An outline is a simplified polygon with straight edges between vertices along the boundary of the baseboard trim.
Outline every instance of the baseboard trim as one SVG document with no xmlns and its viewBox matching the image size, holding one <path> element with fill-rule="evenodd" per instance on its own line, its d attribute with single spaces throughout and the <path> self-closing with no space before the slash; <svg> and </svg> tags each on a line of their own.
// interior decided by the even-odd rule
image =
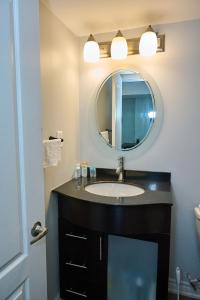
<svg viewBox="0 0 200 300">
<path fill-rule="evenodd" d="M 187 281 L 181 281 L 180 288 L 180 294 L 184 296 L 193 298 L 194 299 L 200 299 L 200 291 L 194 291 L 193 289 Z M 177 293 L 177 289 L 176 280 L 171 278 L 169 280 L 169 286 L 168 288 L 169 292 L 176 294 Z"/>
</svg>

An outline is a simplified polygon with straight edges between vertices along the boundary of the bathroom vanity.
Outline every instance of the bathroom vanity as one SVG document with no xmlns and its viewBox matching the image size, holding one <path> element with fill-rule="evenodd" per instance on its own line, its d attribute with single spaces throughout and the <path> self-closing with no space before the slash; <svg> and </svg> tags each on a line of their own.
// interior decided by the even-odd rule
<svg viewBox="0 0 200 300">
<path fill-rule="evenodd" d="M 125 183 L 139 187 L 144 189 L 144 193 L 136 196 L 128 197 L 114 197 L 102 196 L 90 193 L 85 190 L 85 187 L 94 183 L 94 179 L 84 178 L 77 180 L 72 180 L 55 189 L 58 199 L 59 229 L 59 251 L 60 273 L 60 297 L 64 299 L 114 300 L 116 300 L 107 294 L 110 287 L 108 282 L 109 246 L 109 238 L 113 236 L 118 238 L 122 237 L 120 244 L 123 243 L 123 238 L 134 239 L 156 245 L 157 249 L 156 262 L 155 296 L 153 300 L 167 300 L 170 239 L 171 209 L 172 205 L 170 187 L 170 173 L 166 173 L 135 171 L 125 171 Z M 115 170 L 105 169 L 97 169 L 97 175 L 96 182 L 117 182 L 117 178 Z M 148 300 L 141 297 L 140 300 Z"/>
</svg>

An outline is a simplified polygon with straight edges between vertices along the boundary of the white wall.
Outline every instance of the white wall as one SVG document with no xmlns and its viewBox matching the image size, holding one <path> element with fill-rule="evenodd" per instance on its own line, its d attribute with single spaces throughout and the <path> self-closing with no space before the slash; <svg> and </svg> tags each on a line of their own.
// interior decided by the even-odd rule
<svg viewBox="0 0 200 300">
<path fill-rule="evenodd" d="M 43 136 L 46 140 L 50 135 L 55 135 L 57 130 L 63 130 L 64 140 L 62 155 L 62 162 L 56 167 L 52 167 L 45 169 L 45 182 L 46 206 L 47 224 L 49 231 L 47 238 L 47 267 L 48 289 L 48 300 L 52 300 L 56 298 L 59 290 L 58 279 L 58 254 L 57 249 L 58 245 L 57 236 L 57 200 L 50 194 L 52 189 L 69 180 L 72 175 L 76 161 L 79 160 L 78 101 L 78 88 L 79 80 L 78 76 L 79 60 L 79 41 L 45 6 L 41 5 L 40 10 L 41 51 L 41 76 L 43 100 L 43 116 L 44 120 L 43 127 Z"/>
<path fill-rule="evenodd" d="M 112 127 L 112 85 L 111 80 L 109 80 L 106 85 L 104 85 L 99 94 L 99 99 L 97 102 L 97 121 L 99 126 L 99 130 L 102 131 L 103 131 L 106 129 L 111 129 Z"/>
<path fill-rule="evenodd" d="M 173 206 L 172 248 L 170 274 L 174 277 L 175 268 L 178 264 L 186 272 L 190 272 L 195 276 L 200 276 L 200 252 L 197 243 L 193 210 L 194 206 L 200 202 L 199 182 L 200 178 L 200 136 L 199 132 L 200 126 L 200 82 L 199 78 L 200 62 L 199 50 L 200 46 L 200 20 L 195 21 L 164 25 L 155 27 L 156 31 L 166 34 L 166 51 L 148 59 L 143 58 L 138 55 L 130 56 L 124 63 L 114 62 L 109 59 L 102 59 L 99 63 L 94 65 L 84 63 L 81 57 L 80 74 L 80 123 L 81 159 L 86 160 L 99 167 L 106 167 L 115 168 L 117 164 L 117 158 L 121 153 L 113 151 L 103 143 L 101 139 L 96 135 L 93 113 L 97 88 L 105 77 L 116 69 L 124 67 L 141 69 L 149 75 L 159 88 L 162 98 L 164 109 L 164 120 L 158 137 L 147 151 L 124 152 L 125 160 L 125 168 L 130 169 L 156 171 L 167 171 L 172 173 L 172 183 L 174 207 Z M 138 36 L 142 33 L 142 29 L 123 32 L 127 38 Z M 96 36 L 97 41 L 103 41 L 111 39 L 115 33 L 110 33 Z M 81 48 L 85 40 L 83 38 Z"/>
</svg>

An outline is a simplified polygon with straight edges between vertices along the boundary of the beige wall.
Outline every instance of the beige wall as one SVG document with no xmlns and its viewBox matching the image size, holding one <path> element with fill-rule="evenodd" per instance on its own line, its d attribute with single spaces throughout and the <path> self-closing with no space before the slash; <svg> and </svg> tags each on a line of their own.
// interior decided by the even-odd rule
<svg viewBox="0 0 200 300">
<path fill-rule="evenodd" d="M 45 176 L 46 211 L 47 217 L 47 224 L 49 231 L 47 238 L 47 266 L 48 288 L 48 300 L 53 300 L 57 296 L 58 290 L 58 261 L 57 248 L 58 244 L 57 237 L 57 202 L 55 198 L 50 195 L 52 189 L 69 180 L 72 175 L 76 161 L 79 160 L 79 148 L 78 105 L 79 87 L 78 89 L 79 80 L 78 76 L 79 58 L 78 54 L 79 48 L 78 40 L 45 6 L 40 5 L 40 12 L 41 48 L 41 74 L 43 105 L 43 134 L 44 140 L 51 135 L 55 135 L 57 130 L 62 130 L 64 141 L 62 155 L 62 160 L 57 167 L 51 167 L 44 170 Z"/>
<path fill-rule="evenodd" d="M 200 88 L 199 79 L 200 61 L 199 56 L 200 42 L 198 38 L 200 34 L 200 20 L 155 26 L 155 30 L 166 35 L 166 51 L 148 59 L 136 55 L 130 56 L 123 62 L 115 62 L 110 59 L 102 59 L 98 64 L 85 64 L 81 57 L 80 72 L 80 123 L 81 159 L 87 160 L 94 166 L 115 168 L 117 164 L 117 158 L 120 154 L 125 156 L 125 168 L 130 169 L 154 171 L 167 171 L 172 173 L 172 186 L 174 206 L 173 211 L 171 268 L 170 273 L 171 278 L 175 277 L 175 266 L 180 266 L 184 272 L 190 272 L 195 276 L 200 276 L 200 250 L 198 246 L 193 209 L 200 201 L 199 185 L 200 163 L 199 115 L 200 109 Z M 164 113 L 163 121 L 159 133 L 150 146 L 127 152 L 118 152 L 114 151 L 104 144 L 97 134 L 93 118 L 95 98 L 98 85 L 113 71 L 124 67 L 141 70 L 148 75 L 157 86 L 161 94 Z M 127 38 L 138 36 L 142 33 L 143 29 L 122 31 Z M 112 38 L 115 33 L 109 33 L 95 36 L 97 41 L 106 41 Z"/>
</svg>

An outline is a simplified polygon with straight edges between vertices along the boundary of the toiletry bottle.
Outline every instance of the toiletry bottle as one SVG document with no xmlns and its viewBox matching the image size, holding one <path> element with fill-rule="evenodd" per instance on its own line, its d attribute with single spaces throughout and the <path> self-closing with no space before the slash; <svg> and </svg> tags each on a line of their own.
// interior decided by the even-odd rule
<svg viewBox="0 0 200 300">
<path fill-rule="evenodd" d="M 89 167 L 90 173 L 90 178 L 94 177 L 93 176 L 93 167 L 91 166 Z"/>
<path fill-rule="evenodd" d="M 87 177 L 87 169 L 88 165 L 86 161 L 83 161 L 81 164 L 81 171 L 82 177 Z"/>
<path fill-rule="evenodd" d="M 93 177 L 96 178 L 96 167 L 93 167 Z"/>
<path fill-rule="evenodd" d="M 96 168 L 92 166 L 90 166 L 90 177 L 92 178 L 96 178 Z"/>
<path fill-rule="evenodd" d="M 75 168 L 75 172 L 74 175 L 75 179 L 77 179 L 81 177 L 81 170 L 80 163 L 77 163 Z"/>
</svg>

